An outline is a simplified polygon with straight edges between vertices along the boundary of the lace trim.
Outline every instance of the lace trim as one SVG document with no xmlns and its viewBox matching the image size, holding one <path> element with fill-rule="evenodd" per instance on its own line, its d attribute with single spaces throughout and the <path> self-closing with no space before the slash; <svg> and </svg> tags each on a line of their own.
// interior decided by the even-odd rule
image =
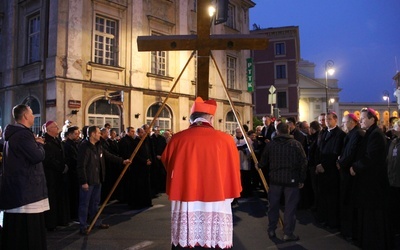
<svg viewBox="0 0 400 250">
<path fill-rule="evenodd" d="M 223 249 L 232 247 L 232 237 L 233 233 L 232 214 L 228 214 L 219 212 L 210 212 L 196 211 L 186 212 L 176 211 L 172 213 L 171 225 L 172 224 L 171 236 L 172 242 L 175 246 L 179 245 L 183 247 L 191 246 L 192 247 L 196 246 L 216 248 L 217 246 Z"/>
</svg>

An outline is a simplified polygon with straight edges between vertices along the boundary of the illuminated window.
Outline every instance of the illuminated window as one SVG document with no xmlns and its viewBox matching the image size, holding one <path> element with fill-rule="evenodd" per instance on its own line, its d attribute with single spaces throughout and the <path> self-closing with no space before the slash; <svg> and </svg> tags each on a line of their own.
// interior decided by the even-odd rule
<svg viewBox="0 0 400 250">
<path fill-rule="evenodd" d="M 40 60 L 40 16 L 41 15 L 37 14 L 28 19 L 28 63 L 30 63 L 35 62 Z"/>
<path fill-rule="evenodd" d="M 236 118 L 234 115 L 235 114 L 231 111 L 227 113 L 225 121 L 225 129 L 229 134 L 234 135 L 235 133 L 235 131 L 238 125 Z"/>
<path fill-rule="evenodd" d="M 151 73 L 158 75 L 167 76 L 167 51 L 152 51 L 151 54 Z M 152 35 L 162 35 L 160 34 L 153 32 Z"/>
<path fill-rule="evenodd" d="M 95 26 L 94 43 L 95 41 L 94 50 L 94 59 L 95 63 L 108 65 L 113 66 L 118 66 L 118 22 L 112 19 L 97 15 L 96 17 Z"/>
<path fill-rule="evenodd" d="M 231 28 L 233 29 L 237 28 L 235 26 L 235 6 L 230 4 L 228 6 L 228 18 L 226 23 L 226 27 L 227 26 Z"/>
<path fill-rule="evenodd" d="M 154 125 L 155 126 L 159 126 L 159 128 L 163 130 L 172 129 L 172 117 L 169 108 L 165 107 L 164 107 L 157 119 Z M 146 123 L 149 124 L 152 122 L 160 107 L 159 103 L 155 104 L 153 104 L 148 110 L 146 116 Z"/>
<path fill-rule="evenodd" d="M 104 126 L 104 124 L 108 123 L 111 124 L 111 128 L 115 130 L 116 130 L 117 134 L 121 133 L 120 132 L 121 123 L 120 114 L 120 109 L 117 105 L 113 104 L 109 104 L 108 100 L 101 99 L 94 102 L 89 106 L 88 115 L 88 120 L 89 126 L 97 126 L 100 128 Z"/>
<path fill-rule="evenodd" d="M 236 58 L 229 56 L 227 56 L 227 88 L 234 89 L 235 87 L 235 81 L 236 63 Z"/>
</svg>

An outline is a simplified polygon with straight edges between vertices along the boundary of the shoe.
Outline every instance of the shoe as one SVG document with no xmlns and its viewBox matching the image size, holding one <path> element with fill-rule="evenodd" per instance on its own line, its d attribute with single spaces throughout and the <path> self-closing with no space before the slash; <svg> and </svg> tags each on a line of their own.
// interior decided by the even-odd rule
<svg viewBox="0 0 400 250">
<path fill-rule="evenodd" d="M 275 231 L 268 231 L 268 235 L 270 239 L 276 238 L 276 234 Z"/>
<path fill-rule="evenodd" d="M 85 236 L 89 234 L 88 228 L 84 229 L 80 229 L 80 232 L 78 232 L 82 235 L 86 235 Z"/>
<path fill-rule="evenodd" d="M 107 229 L 111 226 L 108 224 L 101 224 L 97 227 L 100 229 Z"/>
<path fill-rule="evenodd" d="M 293 234 L 291 235 L 284 235 L 283 237 L 283 241 L 287 242 L 291 241 L 295 241 L 299 240 L 299 237 Z"/>
</svg>

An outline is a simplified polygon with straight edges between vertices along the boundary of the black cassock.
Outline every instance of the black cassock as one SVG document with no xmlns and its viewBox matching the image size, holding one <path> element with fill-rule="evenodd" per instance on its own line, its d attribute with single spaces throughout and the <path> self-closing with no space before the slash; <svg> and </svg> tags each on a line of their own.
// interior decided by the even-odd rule
<svg viewBox="0 0 400 250">
<path fill-rule="evenodd" d="M 45 212 L 45 217 L 46 229 L 53 230 L 58 226 L 68 225 L 70 218 L 70 214 L 69 195 L 68 188 L 69 184 L 67 172 L 63 173 L 65 169 L 66 162 L 64 150 L 64 146 L 58 138 L 45 134 L 45 143 L 44 147 L 45 151 L 45 159 L 43 162 L 44 169 L 48 191 L 48 195 L 50 210 Z"/>
<path fill-rule="evenodd" d="M 357 242 L 362 249 L 392 249 L 393 243 L 392 233 L 389 226 L 388 199 L 388 195 L 389 185 L 387 172 L 386 159 L 387 154 L 386 149 L 386 140 L 385 136 L 381 130 L 377 125 L 372 125 L 366 132 L 357 155 L 357 159 L 353 166 L 354 171 L 356 172 L 354 184 L 354 193 L 353 195 L 358 214 L 357 227 Z"/>
<path fill-rule="evenodd" d="M 328 129 L 322 131 L 320 143 L 318 146 L 319 161 L 322 165 L 324 169 L 324 173 L 319 173 L 317 176 L 317 219 L 333 229 L 339 227 L 339 185 L 340 181 L 339 170 L 337 169 L 336 162 L 342 150 L 344 138 L 346 134 L 338 127 L 337 127 L 329 131 Z"/>
</svg>

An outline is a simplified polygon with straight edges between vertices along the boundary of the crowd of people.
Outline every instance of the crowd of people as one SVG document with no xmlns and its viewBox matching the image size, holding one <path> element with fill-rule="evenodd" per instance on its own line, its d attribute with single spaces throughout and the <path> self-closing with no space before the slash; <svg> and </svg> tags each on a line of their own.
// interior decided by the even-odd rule
<svg viewBox="0 0 400 250">
<path fill-rule="evenodd" d="M 162 153 L 172 133 L 169 131 L 161 135 L 158 127 L 154 127 L 151 133 L 147 124 L 139 128 L 128 127 L 120 137 L 107 123 L 101 128 L 94 126 L 86 126 L 81 129 L 67 120 L 61 132 L 57 122 L 50 120 L 43 124 L 40 136 L 32 134 L 31 128 L 34 123 L 34 117 L 29 106 L 23 105 L 18 105 L 13 108 L 13 116 L 16 122 L 7 126 L 1 139 L 5 159 L 2 163 L 1 180 L 0 210 L 4 210 L 4 216 L 2 234 L 2 246 L 6 249 L 26 249 L 30 248 L 41 249 L 46 249 L 46 231 L 53 231 L 78 221 L 80 228 L 80 234 L 88 235 L 88 227 L 98 211 L 100 203 L 110 194 L 115 183 L 126 165 L 127 171 L 111 197 L 119 202 L 129 205 L 128 209 L 142 209 L 152 206 L 152 199 L 160 193 L 165 192 L 166 172 L 160 161 Z M 146 135 L 146 139 L 131 162 L 131 155 L 140 141 Z M 110 225 L 102 223 L 100 216 L 94 224 L 100 229 L 107 229 Z"/>
<path fill-rule="evenodd" d="M 400 119 L 392 118 L 388 130 L 382 131 L 375 110 L 368 108 L 362 109 L 359 117 L 353 114 L 346 114 L 339 125 L 335 112 L 323 113 L 314 121 L 297 121 L 292 117 L 276 119 L 268 115 L 263 117 L 263 126 L 258 126 L 253 130 L 237 128 L 231 142 L 224 144 L 231 154 L 232 145 L 236 145 L 234 163 L 228 163 L 239 169 L 240 187 L 235 183 L 221 183 L 225 187 L 232 186 L 215 198 L 218 192 L 192 191 L 193 186 L 187 186 L 185 179 L 191 179 L 199 173 L 178 169 L 188 164 L 192 165 L 191 171 L 209 171 L 205 167 L 196 166 L 197 156 L 210 161 L 210 168 L 219 159 L 222 165 L 227 164 L 221 157 L 210 158 L 202 151 L 210 151 L 212 147 L 202 147 L 200 141 L 209 137 L 199 131 L 214 131 L 212 125 L 216 104 L 196 100 L 192 109 L 191 126 L 173 139 L 168 152 L 164 153 L 172 137 L 172 131 L 165 131 L 162 135 L 158 126 L 152 129 L 146 124 L 138 128 L 129 126 L 120 135 L 107 123 L 101 128 L 94 126 L 86 126 L 81 129 L 67 120 L 61 131 L 55 121 L 48 121 L 42 126 L 43 136 L 34 136 L 30 129 L 35 121 L 30 106 L 20 105 L 14 106 L 13 113 L 16 123 L 7 126 L 1 139 L 4 146 L 2 189 L 0 199 L 0 209 L 5 211 L 4 218 L 3 245 L 8 249 L 36 246 L 43 249 L 46 241 L 45 231 L 53 231 L 74 221 L 80 222 L 80 234 L 88 235 L 88 227 L 98 210 L 99 205 L 113 191 L 111 198 L 127 204 L 130 209 L 142 209 L 152 206 L 152 199 L 161 193 L 167 192 L 172 202 L 172 216 L 182 214 L 184 206 L 193 206 L 192 201 L 204 199 L 204 203 L 196 203 L 195 207 L 207 209 L 217 201 L 224 205 L 229 204 L 238 196 L 245 198 L 253 196 L 254 190 L 264 188 L 256 167 L 261 167 L 269 187 L 268 236 L 275 239 L 280 207 L 284 205 L 284 241 L 299 240 L 295 233 L 296 209 L 310 209 L 321 227 L 331 230 L 338 230 L 344 238 L 364 249 L 392 249 L 394 233 L 400 233 L 400 156 L 397 151 L 400 146 Z M 173 227 L 173 248 L 188 244 Z M 185 135 L 196 131 L 200 133 L 195 141 L 186 139 Z M 115 191 L 112 187 L 120 176 L 125 165 L 127 169 Z M 99 218 L 95 224 L 100 230 L 110 227 Z M 187 153 L 181 145 L 186 145 L 197 149 Z M 253 149 L 259 166 L 251 157 L 249 146 Z M 173 217 L 172 222 L 181 227 L 184 223 Z M 231 137 L 223 133 L 215 136 L 224 140 Z M 132 154 L 142 140 L 142 144 L 131 161 Z M 231 240 L 213 244 L 232 245 Z M 31 228 L 42 228 L 32 235 Z M 225 206 L 223 213 L 231 214 Z M 172 176 L 179 181 L 174 182 Z"/>
<path fill-rule="evenodd" d="M 368 108 L 363 108 L 359 117 L 351 113 L 344 116 L 340 125 L 337 116 L 334 112 L 320 114 L 318 119 L 309 123 L 305 121 L 296 121 L 293 117 L 275 119 L 268 116 L 263 117 L 264 126 L 259 126 L 247 132 L 253 148 L 270 187 L 268 194 L 270 204 L 269 211 L 269 223 L 268 232 L 270 237 L 276 237 L 275 232 L 277 220 L 277 205 L 285 205 L 284 225 L 284 240 L 296 240 L 300 237 L 293 235 L 295 218 L 293 211 L 293 205 L 300 209 L 311 209 L 319 225 L 329 230 L 339 231 L 343 238 L 364 249 L 392 249 L 394 236 L 400 232 L 400 217 L 398 212 L 400 208 L 400 154 L 397 154 L 397 149 L 400 144 L 400 121 L 397 117 L 390 120 L 390 128 L 384 131 L 379 124 L 379 120 L 374 109 Z M 246 174 L 242 176 L 243 196 L 247 197 L 254 189 L 262 187 L 254 167 L 252 167 L 253 175 Z M 235 140 L 239 151 L 243 151 L 241 130 L 237 128 Z M 298 149 L 300 144 L 305 157 L 299 152 L 296 157 L 290 157 Z M 285 197 L 283 204 L 279 204 L 281 192 Z M 279 128 L 279 124 L 285 122 L 289 130 L 284 127 Z M 299 189 L 299 194 L 293 193 L 293 189 Z M 302 160 L 306 158 L 306 168 Z M 299 144 L 295 144 L 292 140 L 296 140 Z M 252 162 L 252 158 L 248 158 L 248 162 Z"/>
</svg>

